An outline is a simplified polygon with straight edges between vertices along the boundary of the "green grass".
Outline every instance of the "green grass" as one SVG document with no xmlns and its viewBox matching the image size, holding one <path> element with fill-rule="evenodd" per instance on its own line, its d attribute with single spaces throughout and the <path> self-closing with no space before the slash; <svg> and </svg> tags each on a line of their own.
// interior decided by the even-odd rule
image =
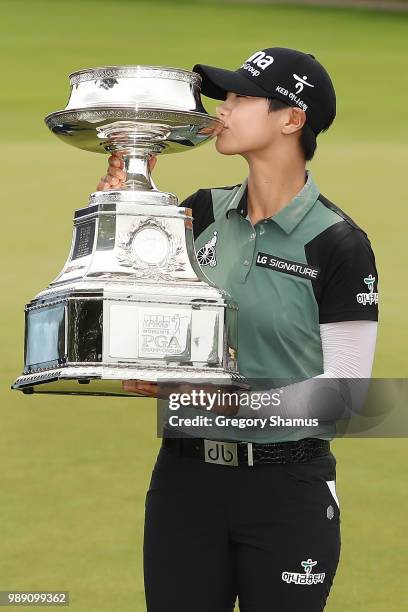
<svg viewBox="0 0 408 612">
<path fill-rule="evenodd" d="M 408 157 L 406 50 L 408 15 L 337 9 L 205 4 L 180 2 L 84 1 L 1 2 L 1 54 L 9 58 L 2 71 L 2 212 L 3 279 L 1 427 L 0 552 L 0 589 L 69 589 L 74 612 L 143 611 L 142 539 L 144 497 L 159 441 L 155 437 L 155 403 L 147 400 L 62 397 L 27 397 L 9 390 L 9 385 L 22 368 L 23 306 L 60 272 L 69 249 L 73 211 L 85 204 L 106 164 L 105 158 L 66 147 L 46 130 L 43 116 L 66 105 L 69 71 L 96 65 L 144 63 L 171 65 L 190 69 L 196 61 L 236 69 L 252 51 L 268 46 L 291 46 L 314 53 L 330 71 L 338 94 L 338 117 L 328 133 L 320 137 L 317 156 L 309 166 L 322 193 L 339 205 L 367 231 L 375 251 L 380 279 L 380 323 L 374 371 L 376 377 L 405 377 L 407 336 L 406 303 L 406 199 L 405 176 Z M 403 543 L 407 504 L 405 440 L 338 440 L 333 444 L 338 463 L 338 491 L 342 507 L 342 557 L 327 608 L 328 612 L 400 612 L 407 597 L 405 576 L 406 554 Z M 246 165 L 240 158 L 219 158 L 212 143 L 188 154 L 160 159 L 154 179 L 160 188 L 175 192 L 181 199 L 199 187 L 239 183 L 246 174 Z M 211 113 L 216 103 L 204 100 Z"/>
</svg>

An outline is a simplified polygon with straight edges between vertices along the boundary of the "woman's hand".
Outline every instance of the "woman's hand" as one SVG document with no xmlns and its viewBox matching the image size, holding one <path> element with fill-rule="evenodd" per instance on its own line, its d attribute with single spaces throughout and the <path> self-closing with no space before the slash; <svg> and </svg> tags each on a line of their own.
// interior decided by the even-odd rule
<svg viewBox="0 0 408 612">
<path fill-rule="evenodd" d="M 161 382 L 160 386 L 154 382 L 138 380 L 124 380 L 122 383 L 122 387 L 124 391 L 142 394 L 151 397 L 163 399 L 168 399 L 172 393 L 191 393 L 193 386 L 189 384 L 178 383 L 177 386 L 174 384 L 165 385 L 167 384 Z"/>
<path fill-rule="evenodd" d="M 138 380 L 122 380 L 122 386 L 123 390 L 127 392 L 139 393 L 145 395 L 149 397 L 157 397 L 157 383 Z"/>
<path fill-rule="evenodd" d="M 201 405 L 194 405 L 195 408 L 221 415 L 229 416 L 233 416 L 239 411 L 239 389 L 232 387 L 225 387 L 218 385 L 212 384 L 170 383 L 167 386 L 165 382 L 159 384 L 152 382 L 137 380 L 125 380 L 121 382 L 124 391 L 136 393 L 150 397 L 168 400 L 170 395 L 178 395 L 187 394 L 191 395 L 193 391 L 199 392 L 201 391 L 212 396 L 218 392 L 232 394 L 236 391 L 237 395 L 230 398 L 229 403 L 218 403 L 215 401 L 211 406 L 211 410 L 208 411 L 205 403 Z"/>
<path fill-rule="evenodd" d="M 97 190 L 99 191 L 115 189 L 123 189 L 124 182 L 126 181 L 126 173 L 124 170 L 124 163 L 122 153 L 118 152 L 114 152 L 108 159 L 108 167 L 107 174 L 101 178 L 97 186 Z M 152 154 L 149 158 L 149 168 L 151 172 L 156 165 L 157 159 L 156 155 Z"/>
</svg>

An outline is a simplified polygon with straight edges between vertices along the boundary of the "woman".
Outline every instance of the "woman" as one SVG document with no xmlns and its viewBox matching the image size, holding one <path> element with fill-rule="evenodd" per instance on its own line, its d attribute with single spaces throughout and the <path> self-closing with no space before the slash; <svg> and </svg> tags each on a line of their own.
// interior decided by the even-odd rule
<svg viewBox="0 0 408 612">
<path fill-rule="evenodd" d="M 319 424 L 302 426 L 202 428 L 188 438 L 164 437 L 146 498 L 144 557 L 146 595 L 148 612 L 231 612 L 238 596 L 240 612 L 319 612 L 324 609 L 338 564 L 340 551 L 340 512 L 335 488 L 336 460 L 330 449 L 339 412 L 333 409 L 334 402 L 315 402 L 315 385 L 323 379 L 329 390 L 332 379 L 370 378 L 374 354 L 378 316 L 377 271 L 371 245 L 364 231 L 340 209 L 321 194 L 305 165 L 314 155 L 317 134 L 328 129 L 336 115 L 336 97 L 329 74 L 313 56 L 293 49 L 271 48 L 256 52 L 235 72 L 198 64 L 192 69 L 202 76 L 202 94 L 224 101 L 216 109 L 225 126 L 216 139 L 216 150 L 223 155 L 241 154 L 249 165 L 248 177 L 239 185 L 198 190 L 180 205 L 192 207 L 195 246 L 200 264 L 208 277 L 231 294 L 238 304 L 239 370 L 255 383 L 269 378 L 303 381 L 287 386 L 289 393 L 279 407 L 269 404 L 256 409 L 258 418 L 275 415 L 306 416 L 317 410 Z M 99 182 L 98 189 L 120 188 L 125 177 L 119 156 L 110 157 L 108 174 Z M 156 385 L 134 381 L 127 387 L 156 397 Z M 240 406 L 236 414 L 249 416 L 252 410 Z"/>
</svg>

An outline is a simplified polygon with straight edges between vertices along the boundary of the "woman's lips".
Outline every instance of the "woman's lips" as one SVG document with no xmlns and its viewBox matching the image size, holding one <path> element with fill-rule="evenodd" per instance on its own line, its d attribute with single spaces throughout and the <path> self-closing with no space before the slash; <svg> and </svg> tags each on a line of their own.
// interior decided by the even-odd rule
<svg viewBox="0 0 408 612">
<path fill-rule="evenodd" d="M 216 135 L 216 137 L 218 137 L 224 133 L 225 133 L 225 132 L 228 128 L 229 127 L 224 124 L 217 132 Z"/>
</svg>

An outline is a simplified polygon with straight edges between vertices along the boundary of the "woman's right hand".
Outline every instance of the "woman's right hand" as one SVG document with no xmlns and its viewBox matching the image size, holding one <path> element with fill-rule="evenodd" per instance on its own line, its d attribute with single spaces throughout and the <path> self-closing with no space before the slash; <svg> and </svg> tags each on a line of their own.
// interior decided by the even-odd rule
<svg viewBox="0 0 408 612">
<path fill-rule="evenodd" d="M 126 174 L 124 170 L 124 163 L 122 154 L 118 152 L 114 152 L 108 159 L 108 167 L 107 174 L 101 178 L 97 186 L 98 191 L 117 189 L 123 189 L 123 185 L 126 179 Z M 152 154 L 149 159 L 149 166 L 151 172 L 156 165 L 157 159 L 156 155 Z"/>
</svg>

